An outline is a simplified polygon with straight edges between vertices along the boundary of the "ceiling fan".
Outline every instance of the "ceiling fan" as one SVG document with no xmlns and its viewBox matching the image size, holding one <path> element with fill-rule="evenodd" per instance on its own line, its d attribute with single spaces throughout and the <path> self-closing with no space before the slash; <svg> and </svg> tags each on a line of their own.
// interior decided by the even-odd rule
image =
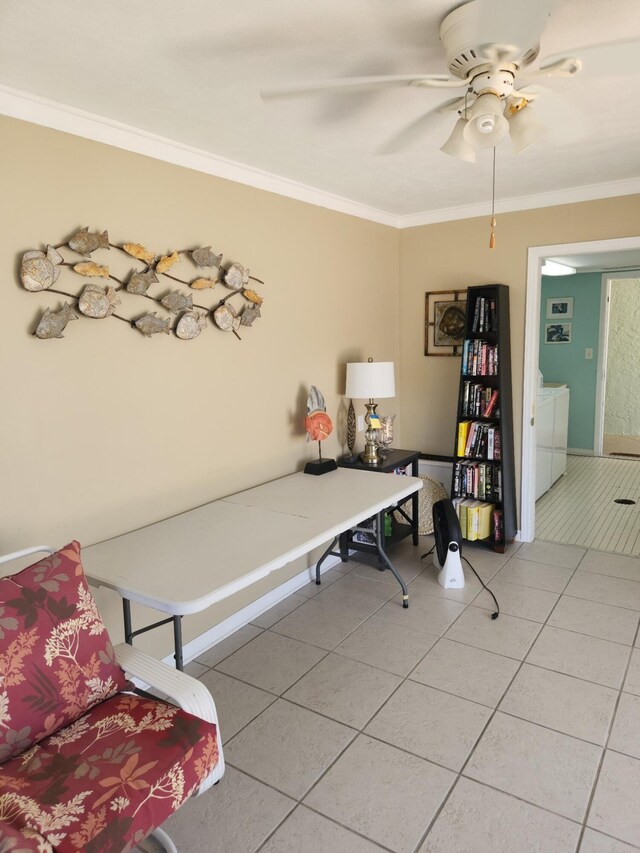
<svg viewBox="0 0 640 853">
<path fill-rule="evenodd" d="M 449 89 L 464 88 L 464 94 L 429 110 L 402 131 L 385 149 L 388 153 L 404 146 L 424 132 L 435 115 L 447 111 L 457 112 L 459 117 L 450 136 L 441 148 L 444 153 L 469 162 L 475 162 L 477 149 L 493 148 L 509 135 L 515 154 L 519 153 L 540 138 L 547 129 L 538 118 L 531 104 L 538 97 L 555 97 L 554 93 L 529 85 L 539 79 L 553 77 L 595 76 L 638 71 L 639 40 L 600 44 L 543 58 L 536 68 L 531 67 L 540 52 L 540 36 L 557 0 L 471 0 L 449 12 L 441 22 L 439 33 L 445 52 L 449 74 L 396 75 L 347 78 L 300 84 L 284 88 L 261 91 L 264 99 L 327 91 L 353 91 L 398 86 L 410 86 Z"/>
</svg>

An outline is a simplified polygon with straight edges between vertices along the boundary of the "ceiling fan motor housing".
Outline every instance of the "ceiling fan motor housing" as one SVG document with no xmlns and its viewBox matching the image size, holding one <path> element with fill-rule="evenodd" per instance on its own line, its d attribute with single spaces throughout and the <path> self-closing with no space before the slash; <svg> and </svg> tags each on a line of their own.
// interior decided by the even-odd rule
<svg viewBox="0 0 640 853">
<path fill-rule="evenodd" d="M 495 69 L 496 64 L 508 68 L 512 66 L 513 72 L 533 62 L 538 55 L 541 46 L 537 43 L 524 47 L 507 44 L 477 44 L 478 19 L 480 11 L 475 0 L 472 1 L 456 8 L 445 17 L 441 24 L 439 34 L 444 47 L 448 69 L 452 75 L 465 79 L 484 70 Z"/>
</svg>

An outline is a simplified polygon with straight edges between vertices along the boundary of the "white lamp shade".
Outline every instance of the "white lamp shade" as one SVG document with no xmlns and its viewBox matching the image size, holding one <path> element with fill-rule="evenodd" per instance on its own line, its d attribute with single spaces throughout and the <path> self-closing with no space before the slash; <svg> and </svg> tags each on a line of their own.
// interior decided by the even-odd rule
<svg viewBox="0 0 640 853">
<path fill-rule="evenodd" d="M 444 153 L 462 160 L 474 163 L 476 160 L 475 149 L 464 139 L 464 130 L 467 124 L 465 119 L 459 117 L 450 136 L 440 150 Z"/>
<path fill-rule="evenodd" d="M 394 362 L 357 362 L 359 363 L 347 363 L 346 384 L 345 396 L 357 399 L 364 399 L 387 398 L 395 396 Z"/>
<path fill-rule="evenodd" d="M 466 126 L 463 130 L 463 136 L 466 142 L 475 148 L 488 148 L 495 147 L 507 134 L 509 130 L 509 124 L 504 115 L 504 103 L 497 95 L 486 93 L 478 97 L 472 106 Z"/>
<path fill-rule="evenodd" d="M 526 106 L 514 113 L 508 120 L 509 129 L 513 150 L 516 155 L 536 141 L 548 130 L 540 121 L 530 105 Z"/>
</svg>

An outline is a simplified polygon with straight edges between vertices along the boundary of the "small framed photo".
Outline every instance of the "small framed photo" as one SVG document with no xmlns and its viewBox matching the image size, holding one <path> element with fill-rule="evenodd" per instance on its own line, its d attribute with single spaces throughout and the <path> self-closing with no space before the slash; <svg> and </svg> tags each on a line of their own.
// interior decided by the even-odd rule
<svg viewBox="0 0 640 853">
<path fill-rule="evenodd" d="M 573 316 L 573 297 L 554 297 L 546 299 L 546 319 L 553 320 L 560 320 L 571 319 Z"/>
<path fill-rule="evenodd" d="M 466 304 L 466 290 L 460 290 L 427 292 L 425 303 L 425 356 L 454 356 L 459 355 L 464 339 Z"/>
<path fill-rule="evenodd" d="M 572 323 L 556 323 L 554 324 L 545 324 L 545 344 L 570 344 L 572 335 Z"/>
</svg>

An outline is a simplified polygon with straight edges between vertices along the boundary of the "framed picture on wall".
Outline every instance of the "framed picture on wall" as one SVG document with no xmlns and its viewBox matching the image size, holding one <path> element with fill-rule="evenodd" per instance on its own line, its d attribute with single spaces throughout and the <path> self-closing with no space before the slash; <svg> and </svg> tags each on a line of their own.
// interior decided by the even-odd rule
<svg viewBox="0 0 640 853">
<path fill-rule="evenodd" d="M 572 328 L 572 323 L 555 323 L 553 324 L 545 324 L 545 344 L 571 344 Z"/>
<path fill-rule="evenodd" d="M 464 341 L 464 334 L 466 310 L 466 289 L 464 290 L 425 292 L 425 356 L 453 356 L 460 355 L 462 345 Z"/>
<path fill-rule="evenodd" d="M 554 297 L 546 299 L 546 319 L 553 320 L 558 320 L 571 319 L 573 316 L 573 297 Z"/>
</svg>

